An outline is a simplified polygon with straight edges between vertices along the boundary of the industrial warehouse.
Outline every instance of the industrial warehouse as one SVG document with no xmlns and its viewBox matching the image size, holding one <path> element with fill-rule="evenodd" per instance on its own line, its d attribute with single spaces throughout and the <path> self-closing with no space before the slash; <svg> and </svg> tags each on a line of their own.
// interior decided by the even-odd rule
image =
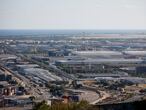
<svg viewBox="0 0 146 110">
<path fill-rule="evenodd" d="M 5 107 L 8 109 L 13 109 L 14 107 L 21 110 L 29 110 L 33 109 L 34 105 L 45 101 L 48 106 L 52 106 L 55 104 L 68 104 L 75 103 L 77 104 L 83 101 L 87 101 L 91 106 L 96 107 L 104 107 L 117 104 L 117 105 L 122 104 L 133 103 L 136 101 L 146 101 L 146 56 L 145 58 L 146 53 L 145 38 L 139 39 L 135 38 L 131 38 L 126 39 L 125 37 L 117 39 L 113 38 L 107 39 L 103 39 L 96 37 L 88 39 L 89 38 L 79 39 L 77 40 L 70 36 L 66 37 L 62 40 L 62 37 L 53 38 L 48 36 L 46 41 L 42 40 L 39 36 L 37 39 L 32 37 L 30 40 L 22 40 L 14 37 L 12 40 L 2 39 L 0 47 L 0 101 L 0 107 Z M 26 35 L 23 39 L 27 39 Z M 103 37 L 105 36 L 103 33 Z"/>
</svg>

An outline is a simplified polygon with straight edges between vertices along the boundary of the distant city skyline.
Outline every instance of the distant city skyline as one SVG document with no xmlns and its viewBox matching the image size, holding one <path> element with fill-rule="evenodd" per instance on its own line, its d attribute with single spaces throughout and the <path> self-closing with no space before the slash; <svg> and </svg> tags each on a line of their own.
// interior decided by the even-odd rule
<svg viewBox="0 0 146 110">
<path fill-rule="evenodd" d="M 0 29 L 146 29 L 146 0 L 0 0 Z"/>
</svg>

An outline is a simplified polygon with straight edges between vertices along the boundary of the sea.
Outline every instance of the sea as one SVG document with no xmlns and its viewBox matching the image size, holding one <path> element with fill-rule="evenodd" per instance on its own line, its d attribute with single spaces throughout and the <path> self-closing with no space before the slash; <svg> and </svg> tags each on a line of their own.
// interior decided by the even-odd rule
<svg viewBox="0 0 146 110">
<path fill-rule="evenodd" d="M 28 35 L 50 35 L 48 34 L 54 35 L 52 34 L 56 35 L 54 34 L 63 35 L 65 34 L 69 35 L 69 34 L 73 35 L 84 34 L 82 35 L 87 34 L 91 35 L 94 34 L 146 34 L 146 30 L 82 30 L 80 29 L 76 30 L 72 30 L 66 29 L 68 30 L 0 30 L 0 36 L 13 36 Z"/>
</svg>

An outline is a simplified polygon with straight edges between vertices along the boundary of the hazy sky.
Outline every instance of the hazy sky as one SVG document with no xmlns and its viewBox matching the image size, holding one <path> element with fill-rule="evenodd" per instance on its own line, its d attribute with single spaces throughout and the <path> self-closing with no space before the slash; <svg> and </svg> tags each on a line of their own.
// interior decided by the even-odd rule
<svg viewBox="0 0 146 110">
<path fill-rule="evenodd" d="M 0 0 L 0 29 L 146 29 L 146 0 Z"/>
</svg>

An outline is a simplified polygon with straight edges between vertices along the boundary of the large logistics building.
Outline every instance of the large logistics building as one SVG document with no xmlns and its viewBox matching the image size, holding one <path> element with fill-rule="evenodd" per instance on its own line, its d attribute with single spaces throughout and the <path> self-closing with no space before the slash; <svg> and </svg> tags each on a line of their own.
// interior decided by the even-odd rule
<svg viewBox="0 0 146 110">
<path fill-rule="evenodd" d="M 89 65 L 94 64 L 113 64 L 111 65 L 116 64 L 136 64 L 141 63 L 144 61 L 141 59 L 126 59 L 120 58 L 122 59 L 92 59 L 78 60 L 60 60 L 56 61 L 56 65 L 81 65 L 85 64 Z"/>
<path fill-rule="evenodd" d="M 111 72 L 112 70 L 109 71 L 110 68 L 111 70 L 111 66 L 115 66 L 118 67 L 123 66 L 137 64 L 135 65 L 139 64 L 143 64 L 145 62 L 141 59 L 125 59 L 123 58 L 119 59 L 115 58 L 117 59 L 83 59 L 79 60 L 81 59 L 75 60 L 75 59 L 73 60 L 69 59 L 71 60 L 64 59 L 66 60 L 58 60 L 55 62 L 56 66 L 60 67 L 61 68 L 67 72 L 70 73 L 87 73 L 89 72 L 94 73 L 99 72 L 105 70 L 109 70 L 106 72 Z"/>
</svg>

